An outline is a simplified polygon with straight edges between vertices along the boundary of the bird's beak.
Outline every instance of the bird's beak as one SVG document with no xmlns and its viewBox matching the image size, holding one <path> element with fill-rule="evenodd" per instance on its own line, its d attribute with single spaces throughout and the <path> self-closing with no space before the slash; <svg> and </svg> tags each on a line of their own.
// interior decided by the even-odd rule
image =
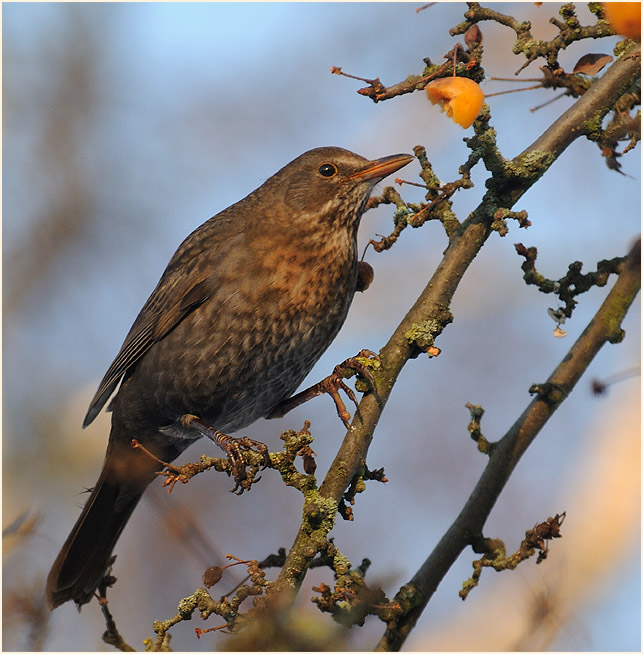
<svg viewBox="0 0 643 654">
<path fill-rule="evenodd" d="M 352 174 L 348 179 L 371 180 L 376 180 L 372 183 L 376 183 L 411 162 L 415 158 L 411 155 L 405 154 L 398 154 L 388 156 L 368 162 L 364 168 L 357 172 Z"/>
</svg>

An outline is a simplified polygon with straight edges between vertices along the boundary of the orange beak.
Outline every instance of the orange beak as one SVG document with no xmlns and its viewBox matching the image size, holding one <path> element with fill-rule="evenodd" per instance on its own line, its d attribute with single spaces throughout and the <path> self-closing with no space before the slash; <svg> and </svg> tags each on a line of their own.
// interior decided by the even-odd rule
<svg viewBox="0 0 643 654">
<path fill-rule="evenodd" d="M 409 163 L 415 158 L 411 155 L 405 154 L 398 154 L 388 156 L 368 162 L 365 168 L 351 175 L 348 179 L 374 180 L 374 184 L 380 181 Z"/>
</svg>

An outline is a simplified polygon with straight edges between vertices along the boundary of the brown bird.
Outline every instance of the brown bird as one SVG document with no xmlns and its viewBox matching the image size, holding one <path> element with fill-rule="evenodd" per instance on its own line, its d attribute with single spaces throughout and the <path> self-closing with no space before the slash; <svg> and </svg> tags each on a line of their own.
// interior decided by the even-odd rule
<svg viewBox="0 0 643 654">
<path fill-rule="evenodd" d="M 289 163 L 249 195 L 204 223 L 182 242 L 135 321 L 90 404 L 83 426 L 91 423 L 120 384 L 108 410 L 112 412 L 111 432 L 102 472 L 48 576 L 46 594 L 51 609 L 72 599 L 80 606 L 91 599 L 106 573 L 116 542 L 146 487 L 164 466 L 144 452 L 131 446 L 133 438 L 163 462 L 171 462 L 196 440 L 207 434 L 227 451 L 232 461 L 238 454 L 237 440 L 225 435 L 278 412 L 281 404 L 290 397 L 340 330 L 358 286 L 357 229 L 373 185 L 414 159 L 404 153 L 370 161 L 340 147 L 326 147 L 310 150 Z"/>
</svg>

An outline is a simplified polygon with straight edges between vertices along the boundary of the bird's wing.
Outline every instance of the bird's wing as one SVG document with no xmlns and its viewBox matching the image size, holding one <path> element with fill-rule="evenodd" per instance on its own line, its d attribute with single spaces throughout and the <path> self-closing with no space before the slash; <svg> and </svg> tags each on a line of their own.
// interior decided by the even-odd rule
<svg viewBox="0 0 643 654">
<path fill-rule="evenodd" d="M 213 280 L 209 277 L 202 277 L 195 280 L 184 290 L 176 288 L 176 278 L 164 275 L 136 319 L 118 354 L 106 373 L 94 397 L 91 402 L 83 423 L 84 428 L 94 420 L 116 388 L 126 371 L 141 358 L 150 347 L 166 335 L 189 313 L 208 299 L 213 291 Z"/>
</svg>

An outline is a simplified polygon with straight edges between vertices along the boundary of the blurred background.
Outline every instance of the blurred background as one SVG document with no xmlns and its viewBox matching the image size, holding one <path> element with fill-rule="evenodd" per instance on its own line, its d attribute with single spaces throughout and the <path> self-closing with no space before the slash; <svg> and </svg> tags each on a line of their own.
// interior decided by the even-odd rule
<svg viewBox="0 0 643 654">
<path fill-rule="evenodd" d="M 289 161 L 311 147 L 336 144 L 370 158 L 411 150 L 422 143 L 443 183 L 455 179 L 468 153 L 462 137 L 473 134 L 453 124 L 419 92 L 378 104 L 356 93 L 363 83 L 329 74 L 331 66 L 390 85 L 423 70 L 425 56 L 438 63 L 454 43 L 447 30 L 462 20 L 465 3 L 440 3 L 419 13 L 408 3 L 3 3 L 3 406 L 4 650 L 109 650 L 100 640 L 105 625 L 96 602 L 85 606 L 80 615 L 70 603 L 50 614 L 43 601 L 44 579 L 100 469 L 110 425 L 105 413 L 85 432 L 79 428 L 92 394 L 177 245 L 200 223 L 250 192 Z M 484 406 L 483 432 L 491 441 L 500 438 L 529 402 L 529 385 L 548 378 L 608 293 L 598 288 L 581 297 L 564 339 L 553 338 L 552 298 L 524 285 L 514 242 L 539 247 L 538 269 L 549 278 L 560 278 L 575 259 L 593 271 L 598 260 L 625 255 L 640 230 L 640 149 L 622 158 L 624 175 L 608 170 L 596 146 L 582 139 L 574 143 L 515 208 L 527 210 L 533 225 L 525 232 L 513 221 L 505 239 L 493 234 L 462 281 L 452 307 L 455 321 L 438 340 L 441 356 L 411 361 L 403 372 L 375 434 L 367 464 L 385 468 L 388 484 L 370 483 L 354 507 L 355 521 L 337 523 L 334 542 L 357 566 L 365 556 L 373 561 L 366 580 L 381 584 L 390 597 L 414 573 L 462 507 L 486 463 L 467 434 L 467 401 Z M 515 550 L 527 529 L 566 509 L 563 534 L 540 566 L 530 559 L 511 574 L 488 571 L 464 604 L 457 595 L 476 555 L 466 550 L 444 580 L 404 648 L 411 650 L 640 650 L 640 304 L 637 299 L 625 322 L 626 341 L 604 348 L 570 398 L 558 410 L 518 466 L 486 525 L 485 535 L 504 539 L 509 552 Z M 234 497 L 230 478 L 206 473 L 169 495 L 156 484 L 146 494 L 118 545 L 110 607 L 125 639 L 137 649 L 152 634 L 152 620 L 173 617 L 178 601 L 201 585 L 201 573 L 228 553 L 258 560 L 294 542 L 303 498 L 269 469 L 250 493 Z M 313 384 L 362 347 L 379 350 L 433 273 L 447 244 L 441 225 L 429 222 L 420 230 L 407 229 L 391 252 L 366 254 L 376 273 L 372 288 L 356 297 L 343 331 L 306 380 Z M 493 121 L 504 156 L 517 155 L 574 101 L 565 97 L 532 113 L 553 94 L 543 90 L 489 98 Z M 319 397 L 278 421 L 260 421 L 243 432 L 279 450 L 279 433 L 311 419 L 320 480 L 345 434 L 329 397 Z M 487 75 L 511 77 L 524 61 L 511 54 L 513 31 L 482 23 Z M 234 648 L 234 637 L 215 632 L 197 640 L 193 628 L 212 626 L 196 618 L 171 630 L 176 651 Z M 537 38 L 552 39 L 557 4 L 514 3 L 497 7 L 521 20 L 532 20 Z M 343 636 L 342 649 L 373 649 L 384 627 L 373 619 Z M 315 570 L 305 581 L 301 607 L 311 624 L 333 624 L 309 602 L 310 586 L 333 582 L 328 570 Z M 360 242 L 392 231 L 391 207 L 380 207 L 362 220 Z M 617 38 L 571 45 L 560 57 L 567 71 L 586 52 L 611 53 Z M 486 170 L 474 169 L 475 189 L 456 196 L 454 207 L 463 220 L 482 198 Z M 590 383 L 634 370 L 634 374 L 597 397 Z M 191 447 L 182 461 L 218 453 L 206 442 Z M 217 588 L 223 594 L 242 578 L 242 570 L 231 569 Z M 421 201 L 421 189 L 401 188 L 406 201 Z M 486 93 L 509 88 L 505 82 L 484 82 Z M 411 163 L 401 174 L 414 182 L 420 166 Z M 579 14 L 585 23 L 594 21 L 581 4 Z M 533 63 L 520 76 L 537 77 Z"/>
</svg>

